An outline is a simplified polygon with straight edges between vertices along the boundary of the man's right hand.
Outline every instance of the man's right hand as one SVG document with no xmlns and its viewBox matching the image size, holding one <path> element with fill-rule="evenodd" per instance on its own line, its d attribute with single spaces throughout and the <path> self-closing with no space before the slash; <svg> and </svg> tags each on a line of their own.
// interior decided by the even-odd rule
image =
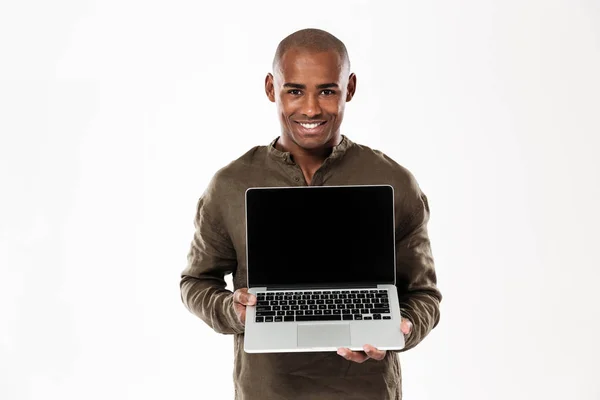
<svg viewBox="0 0 600 400">
<path fill-rule="evenodd" d="M 242 288 L 235 291 L 233 297 L 233 301 L 234 309 L 239 320 L 245 325 L 246 311 L 246 306 L 256 304 L 256 297 L 252 294 L 248 293 L 248 288 Z"/>
</svg>

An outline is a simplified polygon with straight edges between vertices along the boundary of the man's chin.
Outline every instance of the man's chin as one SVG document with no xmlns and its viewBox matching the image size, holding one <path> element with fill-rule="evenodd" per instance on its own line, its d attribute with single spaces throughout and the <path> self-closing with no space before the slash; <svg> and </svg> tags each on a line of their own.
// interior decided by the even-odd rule
<svg viewBox="0 0 600 400">
<path fill-rule="evenodd" d="M 296 134 L 294 139 L 297 145 L 306 150 L 317 150 L 326 147 L 331 138 L 329 135 L 298 135 Z"/>
</svg>

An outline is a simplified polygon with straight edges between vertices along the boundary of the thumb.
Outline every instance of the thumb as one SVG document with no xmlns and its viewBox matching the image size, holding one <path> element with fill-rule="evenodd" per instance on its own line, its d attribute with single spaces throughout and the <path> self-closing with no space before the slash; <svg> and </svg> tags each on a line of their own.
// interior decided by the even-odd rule
<svg viewBox="0 0 600 400">
<path fill-rule="evenodd" d="M 256 302 L 256 297 L 250 293 L 248 293 L 246 288 L 242 288 L 244 289 L 238 289 L 234 294 L 234 301 L 240 304 L 245 305 L 254 305 Z"/>
</svg>

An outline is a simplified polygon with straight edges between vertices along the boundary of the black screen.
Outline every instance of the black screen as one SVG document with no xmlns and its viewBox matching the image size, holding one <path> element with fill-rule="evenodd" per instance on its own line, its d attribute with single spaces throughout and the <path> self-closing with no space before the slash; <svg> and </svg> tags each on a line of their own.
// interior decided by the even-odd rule
<svg viewBox="0 0 600 400">
<path fill-rule="evenodd" d="M 331 187 L 322 186 L 316 187 L 268 188 L 250 188 L 246 193 L 247 252 L 249 286 L 314 287 L 334 287 L 340 285 L 348 286 L 380 283 L 393 284 L 395 273 L 394 217 L 393 192 L 392 186 L 339 186 Z"/>
</svg>

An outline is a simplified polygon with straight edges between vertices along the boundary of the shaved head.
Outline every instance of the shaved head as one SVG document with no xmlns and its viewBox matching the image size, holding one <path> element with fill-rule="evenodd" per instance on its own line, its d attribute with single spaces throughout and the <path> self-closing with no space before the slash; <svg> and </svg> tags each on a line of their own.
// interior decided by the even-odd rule
<svg viewBox="0 0 600 400">
<path fill-rule="evenodd" d="M 274 72 L 279 68 L 279 63 L 283 56 L 288 50 L 293 49 L 305 50 L 309 52 L 321 52 L 334 51 L 338 54 L 343 65 L 350 71 L 350 63 L 348 53 L 344 44 L 337 38 L 328 32 L 318 29 L 309 28 L 297 31 L 284 38 L 278 45 L 273 61 L 272 67 Z"/>
</svg>

